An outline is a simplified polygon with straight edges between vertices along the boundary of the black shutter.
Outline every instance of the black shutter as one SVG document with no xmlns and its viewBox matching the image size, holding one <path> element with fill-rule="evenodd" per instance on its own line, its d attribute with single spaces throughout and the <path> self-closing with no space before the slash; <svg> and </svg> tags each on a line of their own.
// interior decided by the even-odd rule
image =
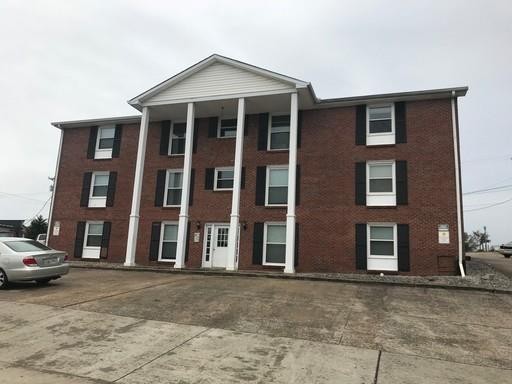
<svg viewBox="0 0 512 384">
<path fill-rule="evenodd" d="M 213 168 L 206 168 L 205 173 L 205 190 L 213 190 L 214 188 L 214 177 L 215 169 Z"/>
<path fill-rule="evenodd" d="M 188 221 L 187 226 L 186 236 L 185 249 L 185 260 L 183 261 L 187 262 L 189 258 L 189 246 L 190 238 L 191 226 L 190 221 Z"/>
<path fill-rule="evenodd" d="M 241 172 L 241 189 L 244 189 L 245 187 L 246 170 L 245 167 L 242 167 Z"/>
<path fill-rule="evenodd" d="M 269 114 L 267 113 L 262 113 L 260 114 L 259 115 L 259 119 L 258 140 L 258 145 L 257 149 L 266 151 L 267 149 L 268 134 Z"/>
<path fill-rule="evenodd" d="M 249 115 L 247 114 L 245 115 L 244 126 L 244 136 L 248 136 L 248 131 L 249 119 Z"/>
<path fill-rule="evenodd" d="M 164 200 L 165 187 L 166 177 L 166 170 L 158 170 L 157 173 L 156 185 L 155 196 L 155 207 L 159 207 L 163 206 Z"/>
<path fill-rule="evenodd" d="M 86 222 L 82 221 L 81 221 L 77 223 L 76 232 L 75 242 L 74 253 L 74 257 L 77 258 L 81 258 L 82 256 L 84 241 Z"/>
<path fill-rule="evenodd" d="M 194 193 L 195 177 L 195 169 L 191 169 L 190 180 L 190 185 L 189 202 L 189 206 L 192 206 L 193 204 Z"/>
<path fill-rule="evenodd" d="M 356 234 L 355 232 L 356 258 L 356 270 L 367 270 L 367 224 L 356 224 L 355 228 Z"/>
<path fill-rule="evenodd" d="M 193 144 L 193 153 L 197 153 L 198 137 L 199 121 L 199 117 L 194 120 L 194 125 Z"/>
<path fill-rule="evenodd" d="M 299 264 L 299 237 L 300 239 L 299 232 L 299 223 L 296 223 L 295 226 L 295 242 L 294 261 L 294 265 L 296 268 Z"/>
<path fill-rule="evenodd" d="M 109 179 L 107 192 L 106 205 L 108 207 L 112 207 L 114 203 L 115 193 L 116 190 L 117 172 L 110 172 L 109 175 Z"/>
<path fill-rule="evenodd" d="M 166 120 L 161 122 L 161 126 L 160 147 L 160 155 L 165 155 L 166 157 L 169 153 L 169 149 L 170 129 L 171 122 L 170 120 Z"/>
<path fill-rule="evenodd" d="M 100 258 L 107 258 L 110 238 L 111 228 L 111 222 L 104 222 L 103 225 L 102 237 L 101 244 Z"/>
<path fill-rule="evenodd" d="M 366 162 L 357 162 L 355 168 L 355 201 L 356 205 L 366 205 Z"/>
<path fill-rule="evenodd" d="M 299 111 L 298 114 L 298 119 L 297 142 L 297 147 L 300 148 L 301 146 L 302 127 L 303 123 L 303 111 Z"/>
<path fill-rule="evenodd" d="M 401 272 L 410 272 L 410 258 L 409 235 L 409 224 L 397 224 L 397 237 L 398 259 L 398 270 Z"/>
<path fill-rule="evenodd" d="M 152 222 L 151 237 L 149 255 L 149 260 L 152 261 L 156 261 L 158 260 L 158 256 L 160 241 L 161 222 Z"/>
<path fill-rule="evenodd" d="M 406 106 L 405 102 L 395 102 L 395 129 L 396 135 L 395 139 L 396 143 L 407 143 L 406 124 Z"/>
<path fill-rule="evenodd" d="M 296 168 L 296 205 L 297 207 L 300 203 L 300 187 L 301 179 L 300 181 L 301 175 L 301 170 L 300 165 L 297 165 Z"/>
<path fill-rule="evenodd" d="M 208 137 L 211 138 L 215 138 L 217 137 L 218 125 L 218 117 L 211 117 L 209 118 Z"/>
<path fill-rule="evenodd" d="M 253 256 L 252 263 L 255 265 L 262 265 L 263 261 L 263 245 L 264 247 L 263 241 L 264 223 L 260 222 L 256 222 L 254 225 L 253 240 Z"/>
<path fill-rule="evenodd" d="M 397 205 L 408 205 L 408 188 L 407 165 L 407 161 L 396 161 L 396 195 Z"/>
<path fill-rule="evenodd" d="M 93 125 L 90 129 L 89 139 L 87 151 L 87 158 L 90 159 L 94 159 L 98 131 L 98 127 Z"/>
<path fill-rule="evenodd" d="M 357 105 L 356 108 L 356 130 L 355 134 L 356 138 L 356 145 L 366 145 L 366 105 Z"/>
<path fill-rule="evenodd" d="M 83 174 L 83 179 L 81 195 L 80 204 L 81 207 L 88 207 L 90 192 L 92 176 L 92 172 L 87 172 Z"/>
<path fill-rule="evenodd" d="M 256 172 L 256 188 L 255 201 L 255 205 L 260 206 L 266 205 L 265 204 L 265 199 L 266 177 L 266 167 L 264 166 L 258 166 Z"/>
<path fill-rule="evenodd" d="M 112 158 L 118 158 L 120 153 L 120 149 L 122 133 L 123 126 L 121 124 L 117 124 L 115 128 L 115 132 L 114 137 L 112 152 Z"/>
</svg>

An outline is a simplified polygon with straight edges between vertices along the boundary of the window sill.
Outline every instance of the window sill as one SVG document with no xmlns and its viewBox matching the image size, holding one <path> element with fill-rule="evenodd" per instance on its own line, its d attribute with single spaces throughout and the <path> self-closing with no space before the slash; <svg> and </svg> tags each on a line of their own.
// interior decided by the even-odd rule
<svg viewBox="0 0 512 384">
<path fill-rule="evenodd" d="M 232 189 L 213 189 L 214 192 L 231 192 L 234 190 Z"/>
<path fill-rule="evenodd" d="M 103 158 L 98 158 L 88 159 L 91 160 L 98 161 L 113 160 L 113 158 L 111 157 L 107 157 Z"/>
<path fill-rule="evenodd" d="M 287 204 L 285 205 L 265 205 L 265 208 L 286 208 L 288 207 Z"/>
<path fill-rule="evenodd" d="M 264 261 L 262 265 L 265 267 L 278 267 L 280 268 L 285 267 L 285 263 L 266 263 Z"/>
<path fill-rule="evenodd" d="M 366 205 L 366 208 L 371 209 L 387 209 L 392 208 L 396 209 L 397 207 L 397 205 Z"/>
<path fill-rule="evenodd" d="M 89 207 L 82 207 L 84 208 L 94 210 L 101 210 L 101 209 L 105 210 L 107 208 L 106 206 L 100 207 L 93 207 L 87 206 Z"/>
<path fill-rule="evenodd" d="M 174 205 L 172 206 L 163 206 L 160 208 L 167 209 L 178 209 L 182 206 L 180 205 Z"/>
<path fill-rule="evenodd" d="M 175 263 L 176 261 L 175 259 L 171 260 L 172 259 L 160 259 L 156 261 L 159 263 Z"/>
<path fill-rule="evenodd" d="M 181 157 L 185 155 L 183 154 L 169 154 L 166 156 L 171 157 Z"/>
<path fill-rule="evenodd" d="M 289 148 L 285 149 L 267 149 L 267 152 L 272 153 L 276 153 L 289 152 Z"/>
</svg>

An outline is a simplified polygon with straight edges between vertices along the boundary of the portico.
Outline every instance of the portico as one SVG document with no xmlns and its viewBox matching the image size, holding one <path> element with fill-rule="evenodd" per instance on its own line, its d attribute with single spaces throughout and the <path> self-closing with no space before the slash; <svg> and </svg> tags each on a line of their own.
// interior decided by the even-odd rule
<svg viewBox="0 0 512 384">
<path fill-rule="evenodd" d="M 236 118 L 236 127 L 231 204 L 231 210 L 226 211 L 225 221 L 229 223 L 225 269 L 230 270 L 238 270 L 238 250 L 243 244 L 239 245 L 240 210 L 246 116 L 250 114 L 270 113 L 289 115 L 289 147 L 281 150 L 288 152 L 287 200 L 285 216 L 283 220 L 286 224 L 286 246 L 284 272 L 294 274 L 295 234 L 296 221 L 295 214 L 296 189 L 298 111 L 301 98 L 307 103 L 311 101 L 311 94 L 307 88 L 307 83 L 216 55 L 209 58 L 129 101 L 131 105 L 142 111 L 133 193 L 128 235 L 125 265 L 135 265 L 135 260 L 144 164 L 149 121 L 169 120 L 186 122 L 185 131 L 185 143 L 183 155 L 182 181 L 176 242 L 176 254 L 173 268 L 186 268 L 185 262 L 190 222 L 189 208 L 194 150 L 195 119 L 214 116 Z M 197 152 L 201 151 L 202 146 L 198 145 Z"/>
</svg>

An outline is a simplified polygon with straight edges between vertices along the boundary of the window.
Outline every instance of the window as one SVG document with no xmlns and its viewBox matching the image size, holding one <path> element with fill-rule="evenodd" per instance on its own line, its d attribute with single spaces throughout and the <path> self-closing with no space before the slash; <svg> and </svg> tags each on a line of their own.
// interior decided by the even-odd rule
<svg viewBox="0 0 512 384">
<path fill-rule="evenodd" d="M 232 190 L 233 188 L 234 171 L 232 167 L 228 167 L 224 168 L 216 168 L 215 173 L 214 190 Z"/>
<path fill-rule="evenodd" d="M 88 207 L 106 207 L 106 200 L 109 182 L 109 172 L 95 172 L 92 174 L 91 187 Z"/>
<path fill-rule="evenodd" d="M 84 244 L 82 256 L 84 258 L 90 258 L 99 259 L 100 257 L 103 233 L 103 222 L 91 222 L 86 222 L 85 236 L 84 240 Z"/>
<path fill-rule="evenodd" d="M 114 141 L 115 131 L 115 126 L 100 126 L 98 130 L 95 155 L 95 159 L 110 158 L 112 157 L 112 150 Z"/>
<path fill-rule="evenodd" d="M 95 223 L 87 222 L 86 235 L 86 239 L 85 246 L 88 247 L 101 247 L 102 236 L 103 228 L 103 223 Z"/>
<path fill-rule="evenodd" d="M 285 265 L 286 241 L 286 224 L 282 223 L 265 223 L 264 242 L 264 252 L 263 265 Z"/>
<path fill-rule="evenodd" d="M 267 170 L 266 206 L 284 206 L 287 204 L 288 186 L 288 166 L 268 166 Z"/>
<path fill-rule="evenodd" d="M 388 105 L 367 106 L 367 145 L 376 145 L 395 144 L 395 137 L 394 133 L 395 129 L 394 112 L 394 104 Z"/>
<path fill-rule="evenodd" d="M 396 224 L 391 224 L 386 223 L 382 224 L 368 224 L 367 228 L 368 238 L 368 270 L 398 270 L 396 231 Z"/>
<path fill-rule="evenodd" d="M 221 138 L 232 138 L 236 137 L 237 125 L 237 120 L 236 118 L 234 119 L 219 119 L 218 137 Z"/>
<path fill-rule="evenodd" d="M 160 244 L 159 261 L 175 261 L 176 257 L 177 246 L 178 224 L 176 223 L 162 223 L 161 238 Z"/>
<path fill-rule="evenodd" d="M 290 125 L 290 115 L 273 115 L 270 120 L 269 135 L 268 141 L 269 145 L 268 150 L 282 150 L 289 149 Z"/>
<path fill-rule="evenodd" d="M 166 180 L 166 187 L 164 199 L 165 203 L 164 206 L 168 206 L 175 207 L 181 205 L 182 185 L 182 178 L 183 174 L 182 170 L 168 170 Z"/>
<path fill-rule="evenodd" d="M 169 151 L 169 155 L 183 155 L 185 151 L 185 141 L 186 127 L 186 123 L 173 123 L 170 135 Z"/>
<path fill-rule="evenodd" d="M 392 206 L 396 205 L 395 170 L 395 161 L 376 161 L 376 162 L 367 162 L 367 205 L 372 206 Z"/>
<path fill-rule="evenodd" d="M 52 249 L 34 240 L 19 240 L 15 241 L 8 241 L 3 243 L 14 251 L 17 252 L 35 252 L 43 250 L 49 250 Z"/>
</svg>

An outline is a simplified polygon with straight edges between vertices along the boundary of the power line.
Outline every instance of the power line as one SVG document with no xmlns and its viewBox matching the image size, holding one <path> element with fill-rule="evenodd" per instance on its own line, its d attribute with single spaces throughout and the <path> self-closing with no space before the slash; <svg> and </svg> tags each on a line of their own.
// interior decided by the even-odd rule
<svg viewBox="0 0 512 384">
<path fill-rule="evenodd" d="M 509 199 L 496 203 L 484 207 L 471 209 L 467 210 L 464 210 L 464 212 L 470 212 L 482 210 L 497 206 L 502 205 L 511 201 L 512 201 L 512 198 L 509 198 Z"/>
<path fill-rule="evenodd" d="M 40 214 L 51 199 L 51 195 L 44 203 L 42 207 L 40 208 L 36 214 L 29 219 L 25 220 L 24 223 L 27 222 L 31 221 L 35 218 Z"/>
<path fill-rule="evenodd" d="M 43 200 L 37 199 L 32 198 L 24 196 L 17 194 L 15 194 L 3 192 L 0 191 L 0 194 L 3 195 L 11 197 L 19 198 L 34 201 L 39 202 L 43 202 Z"/>
<path fill-rule="evenodd" d="M 489 188 L 471 191 L 469 192 L 463 193 L 463 195 L 468 195 L 480 193 L 497 192 L 505 191 L 510 189 L 511 187 L 512 189 L 512 184 L 507 184 L 509 185 L 498 186 L 500 187 Z"/>
</svg>

